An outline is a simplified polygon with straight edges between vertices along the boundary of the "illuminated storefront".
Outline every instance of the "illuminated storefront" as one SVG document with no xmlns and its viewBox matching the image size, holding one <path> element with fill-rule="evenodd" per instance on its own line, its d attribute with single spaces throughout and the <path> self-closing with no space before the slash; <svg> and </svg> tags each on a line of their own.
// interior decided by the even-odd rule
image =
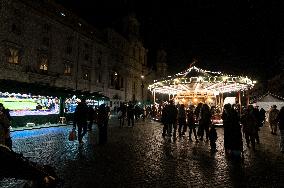
<svg viewBox="0 0 284 188">
<path fill-rule="evenodd" d="M 59 123 L 63 116 L 66 120 L 66 122 L 73 121 L 73 114 L 77 105 L 81 98 L 85 98 L 88 106 L 94 107 L 99 105 L 103 103 L 108 103 L 109 98 L 95 92 L 91 93 L 77 90 L 73 90 L 64 88 L 53 87 L 45 85 L 26 83 L 8 80 L 0 80 L 0 103 L 2 103 L 7 110 L 8 108 L 12 117 L 12 127 L 17 127 L 30 125 L 55 124 Z"/>
</svg>

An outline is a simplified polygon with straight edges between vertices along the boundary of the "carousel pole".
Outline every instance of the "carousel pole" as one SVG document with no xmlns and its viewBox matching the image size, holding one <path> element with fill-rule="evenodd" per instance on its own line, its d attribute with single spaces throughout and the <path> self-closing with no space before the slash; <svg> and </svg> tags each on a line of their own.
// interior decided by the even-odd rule
<svg viewBox="0 0 284 188">
<path fill-rule="evenodd" d="M 169 102 L 170 100 L 171 94 L 169 94 L 168 96 L 169 98 Z"/>
<path fill-rule="evenodd" d="M 249 92 L 249 88 L 247 91 L 247 99 L 246 103 L 247 103 L 246 105 L 248 108 L 249 104 L 249 99 L 250 97 Z"/>
<path fill-rule="evenodd" d="M 153 91 L 153 102 L 155 106 L 156 95 L 155 97 L 155 88 Z"/>
<path fill-rule="evenodd" d="M 218 106 L 219 106 L 219 99 L 218 95 L 215 95 L 215 105 Z"/>
<path fill-rule="evenodd" d="M 242 112 L 242 108 L 241 97 L 241 91 L 239 91 L 238 94 L 238 98 L 240 109 L 239 108 L 240 116 Z"/>
<path fill-rule="evenodd" d="M 223 104 L 224 106 L 223 102 L 224 104 L 223 93 L 221 93 L 221 103 L 220 101 L 221 105 L 221 109 L 223 112 Z"/>
</svg>

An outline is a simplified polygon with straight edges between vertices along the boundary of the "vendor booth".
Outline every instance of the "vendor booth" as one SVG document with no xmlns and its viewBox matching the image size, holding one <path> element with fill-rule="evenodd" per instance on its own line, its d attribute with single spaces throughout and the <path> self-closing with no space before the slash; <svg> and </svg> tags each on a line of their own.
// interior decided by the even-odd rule
<svg viewBox="0 0 284 188">
<path fill-rule="evenodd" d="M 89 106 L 95 106 L 105 102 L 109 100 L 109 98 L 96 92 L 89 92 L 69 89 L 57 87 L 52 87 L 48 85 L 44 85 L 32 83 L 28 83 L 20 82 L 9 80 L 0 80 L 0 103 L 2 103 L 6 109 L 9 109 L 12 120 L 12 127 L 28 126 L 32 126 L 45 124 L 49 124 L 66 123 L 73 120 L 73 114 L 78 102 L 81 98 L 85 98 Z"/>
<path fill-rule="evenodd" d="M 269 111 L 272 106 L 275 105 L 277 106 L 277 109 L 282 109 L 280 108 L 284 106 L 284 98 L 280 96 L 275 95 L 271 93 L 268 93 L 258 98 L 253 105 L 259 107 L 259 109 L 262 108 L 266 111 Z"/>
</svg>

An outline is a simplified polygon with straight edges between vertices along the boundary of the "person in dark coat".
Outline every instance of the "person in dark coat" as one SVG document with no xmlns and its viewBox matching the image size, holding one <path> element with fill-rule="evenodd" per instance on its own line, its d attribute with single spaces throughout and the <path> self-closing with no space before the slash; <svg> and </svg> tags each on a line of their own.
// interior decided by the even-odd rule
<svg viewBox="0 0 284 188">
<path fill-rule="evenodd" d="M 201 110 L 201 119 L 199 120 L 199 124 L 198 133 L 199 131 L 200 140 L 203 140 L 204 132 L 205 130 L 206 135 L 206 139 L 208 142 L 209 136 L 209 127 L 211 124 L 211 114 L 209 106 L 207 104 L 203 104 Z"/>
<path fill-rule="evenodd" d="M 230 116 L 229 112 L 230 114 L 231 105 L 229 104 L 225 104 L 224 107 L 223 111 L 222 116 L 224 131 L 224 145 L 225 153 L 228 153 L 229 149 L 229 136 L 230 120 Z"/>
<path fill-rule="evenodd" d="M 118 113 L 119 113 L 119 118 L 118 116 L 120 123 L 120 127 L 123 127 L 124 126 L 124 122 L 126 117 L 126 113 L 127 109 L 126 111 L 126 105 L 124 103 L 120 103 L 122 104 L 120 105 Z"/>
<path fill-rule="evenodd" d="M 216 152 L 216 142 L 218 137 L 217 134 L 216 130 L 214 125 L 211 125 L 211 127 L 209 131 L 209 136 L 210 144 L 211 152 Z"/>
<path fill-rule="evenodd" d="M 101 104 L 98 109 L 98 117 L 97 122 L 99 130 L 99 144 L 101 145 L 107 143 L 107 138 L 108 122 L 109 117 L 108 114 L 109 114 L 108 109 L 105 105 L 106 104 Z"/>
<path fill-rule="evenodd" d="M 167 133 L 168 129 L 168 113 L 167 115 L 168 111 L 168 107 L 167 104 L 164 104 L 162 111 L 161 120 L 162 125 L 163 123 L 163 129 L 162 136 L 165 137 Z"/>
<path fill-rule="evenodd" d="M 167 120 L 168 126 L 168 132 L 169 136 L 172 136 L 172 129 L 174 129 L 173 131 L 173 135 L 174 139 L 176 137 L 177 123 L 177 117 L 178 111 L 175 105 L 174 106 L 174 101 L 171 100 L 169 103 L 168 107 L 167 108 L 167 112 L 168 116 Z"/>
<path fill-rule="evenodd" d="M 91 106 L 89 106 L 88 109 L 88 122 L 89 120 L 88 126 L 88 130 L 92 131 L 90 130 L 92 130 L 92 126 L 94 121 L 95 115 L 95 111 L 93 107 Z"/>
<path fill-rule="evenodd" d="M 258 108 L 258 106 L 256 106 L 253 111 L 254 113 L 254 115 L 256 119 L 257 132 L 255 134 L 255 139 L 257 144 L 258 144 L 260 143 L 259 138 L 259 133 L 258 133 L 260 130 L 261 125 L 262 127 L 262 122 L 261 117 L 262 119 L 260 112 Z"/>
<path fill-rule="evenodd" d="M 196 142 L 199 142 L 197 136 L 195 125 L 196 119 L 194 113 L 194 106 L 190 106 L 187 112 L 187 125 L 189 129 L 189 140 L 192 141 L 192 138 L 191 137 L 193 131 L 194 135 Z"/>
<path fill-rule="evenodd" d="M 277 118 L 278 122 L 278 126 L 280 131 L 280 150 L 283 154 L 284 152 L 284 105 L 280 110 Z"/>
<path fill-rule="evenodd" d="M 181 104 L 178 111 L 178 123 L 179 125 L 178 130 L 179 136 L 181 136 L 185 134 L 187 128 L 186 121 L 186 113 L 184 104 Z"/>
<path fill-rule="evenodd" d="M 224 126 L 224 140 L 225 150 L 226 154 L 230 154 L 235 153 L 241 154 L 243 150 L 242 136 L 240 123 L 240 119 L 238 113 L 232 108 L 230 104 L 226 104 L 224 107 L 224 111 L 222 115 L 223 122 Z"/>
<path fill-rule="evenodd" d="M 129 102 L 129 103 L 127 107 L 127 116 L 128 124 L 129 128 L 130 126 L 134 127 L 134 115 L 135 117 L 134 107 L 132 103 L 133 102 Z"/>
<path fill-rule="evenodd" d="M 87 126 L 88 114 L 89 110 L 85 99 L 82 99 L 81 102 L 79 102 L 75 110 L 74 117 L 74 127 L 78 126 L 78 140 L 81 145 L 83 143 L 82 139 L 85 134 L 86 134 L 87 130 Z"/>
<path fill-rule="evenodd" d="M 239 115 L 236 110 L 232 109 L 231 108 L 231 113 L 230 115 L 232 123 L 232 128 L 230 129 L 231 133 L 231 147 L 229 147 L 233 150 L 241 151 L 242 153 L 243 147 L 242 140 L 242 136 L 240 123 L 240 119 Z"/>
<path fill-rule="evenodd" d="M 243 127 L 243 132 L 245 137 L 246 143 L 249 149 L 251 144 L 253 150 L 255 150 L 255 141 L 257 136 L 258 128 L 259 130 L 256 114 L 252 105 L 249 105 L 247 110 L 245 110 L 242 116 L 241 120 Z"/>
<path fill-rule="evenodd" d="M 259 111 L 261 125 L 259 126 L 262 127 L 264 125 L 266 116 L 266 114 L 265 116 L 266 112 L 262 107 Z"/>
<path fill-rule="evenodd" d="M 1 102 L 0 105 L 0 133 L 0 140 L 2 139 L 4 144 L 12 150 L 12 139 L 10 135 L 10 130 L 11 122 L 12 118 L 11 117 L 8 108 L 7 110 Z"/>
</svg>

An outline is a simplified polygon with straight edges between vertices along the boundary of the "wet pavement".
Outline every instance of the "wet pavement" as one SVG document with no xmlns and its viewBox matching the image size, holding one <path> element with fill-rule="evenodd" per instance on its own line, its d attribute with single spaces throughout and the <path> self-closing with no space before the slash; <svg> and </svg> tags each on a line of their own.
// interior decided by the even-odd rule
<svg viewBox="0 0 284 188">
<path fill-rule="evenodd" d="M 218 136 L 217 147 L 218 151 L 214 154 L 210 154 L 210 147 L 209 143 L 204 141 L 198 143 L 189 141 L 188 137 L 177 138 L 176 140 L 161 137 L 162 126 L 157 122 L 150 120 L 140 121 L 132 128 L 127 127 L 119 128 L 117 120 L 112 120 L 109 127 L 108 138 L 108 144 L 101 146 L 97 144 L 97 129 L 95 128 L 85 136 L 84 140 L 85 144 L 81 148 L 76 140 L 75 142 L 68 141 L 68 134 L 72 127 L 68 126 L 55 127 L 32 130 L 16 131 L 12 133 L 13 139 L 13 148 L 16 152 L 21 153 L 32 161 L 42 164 L 47 164 L 55 167 L 57 174 L 65 180 L 65 187 L 79 188 L 104 187 L 284 187 L 284 156 L 279 150 L 279 136 L 275 136 L 271 135 L 267 126 L 260 129 L 260 138 L 261 142 L 256 148 L 255 152 L 248 148 L 244 147 L 244 160 L 240 162 L 233 161 L 225 157 L 223 147 L 223 128 L 217 128 Z M 0 188 L 16 187 L 24 183 L 13 179 L 5 179 L 0 182 Z"/>
</svg>

